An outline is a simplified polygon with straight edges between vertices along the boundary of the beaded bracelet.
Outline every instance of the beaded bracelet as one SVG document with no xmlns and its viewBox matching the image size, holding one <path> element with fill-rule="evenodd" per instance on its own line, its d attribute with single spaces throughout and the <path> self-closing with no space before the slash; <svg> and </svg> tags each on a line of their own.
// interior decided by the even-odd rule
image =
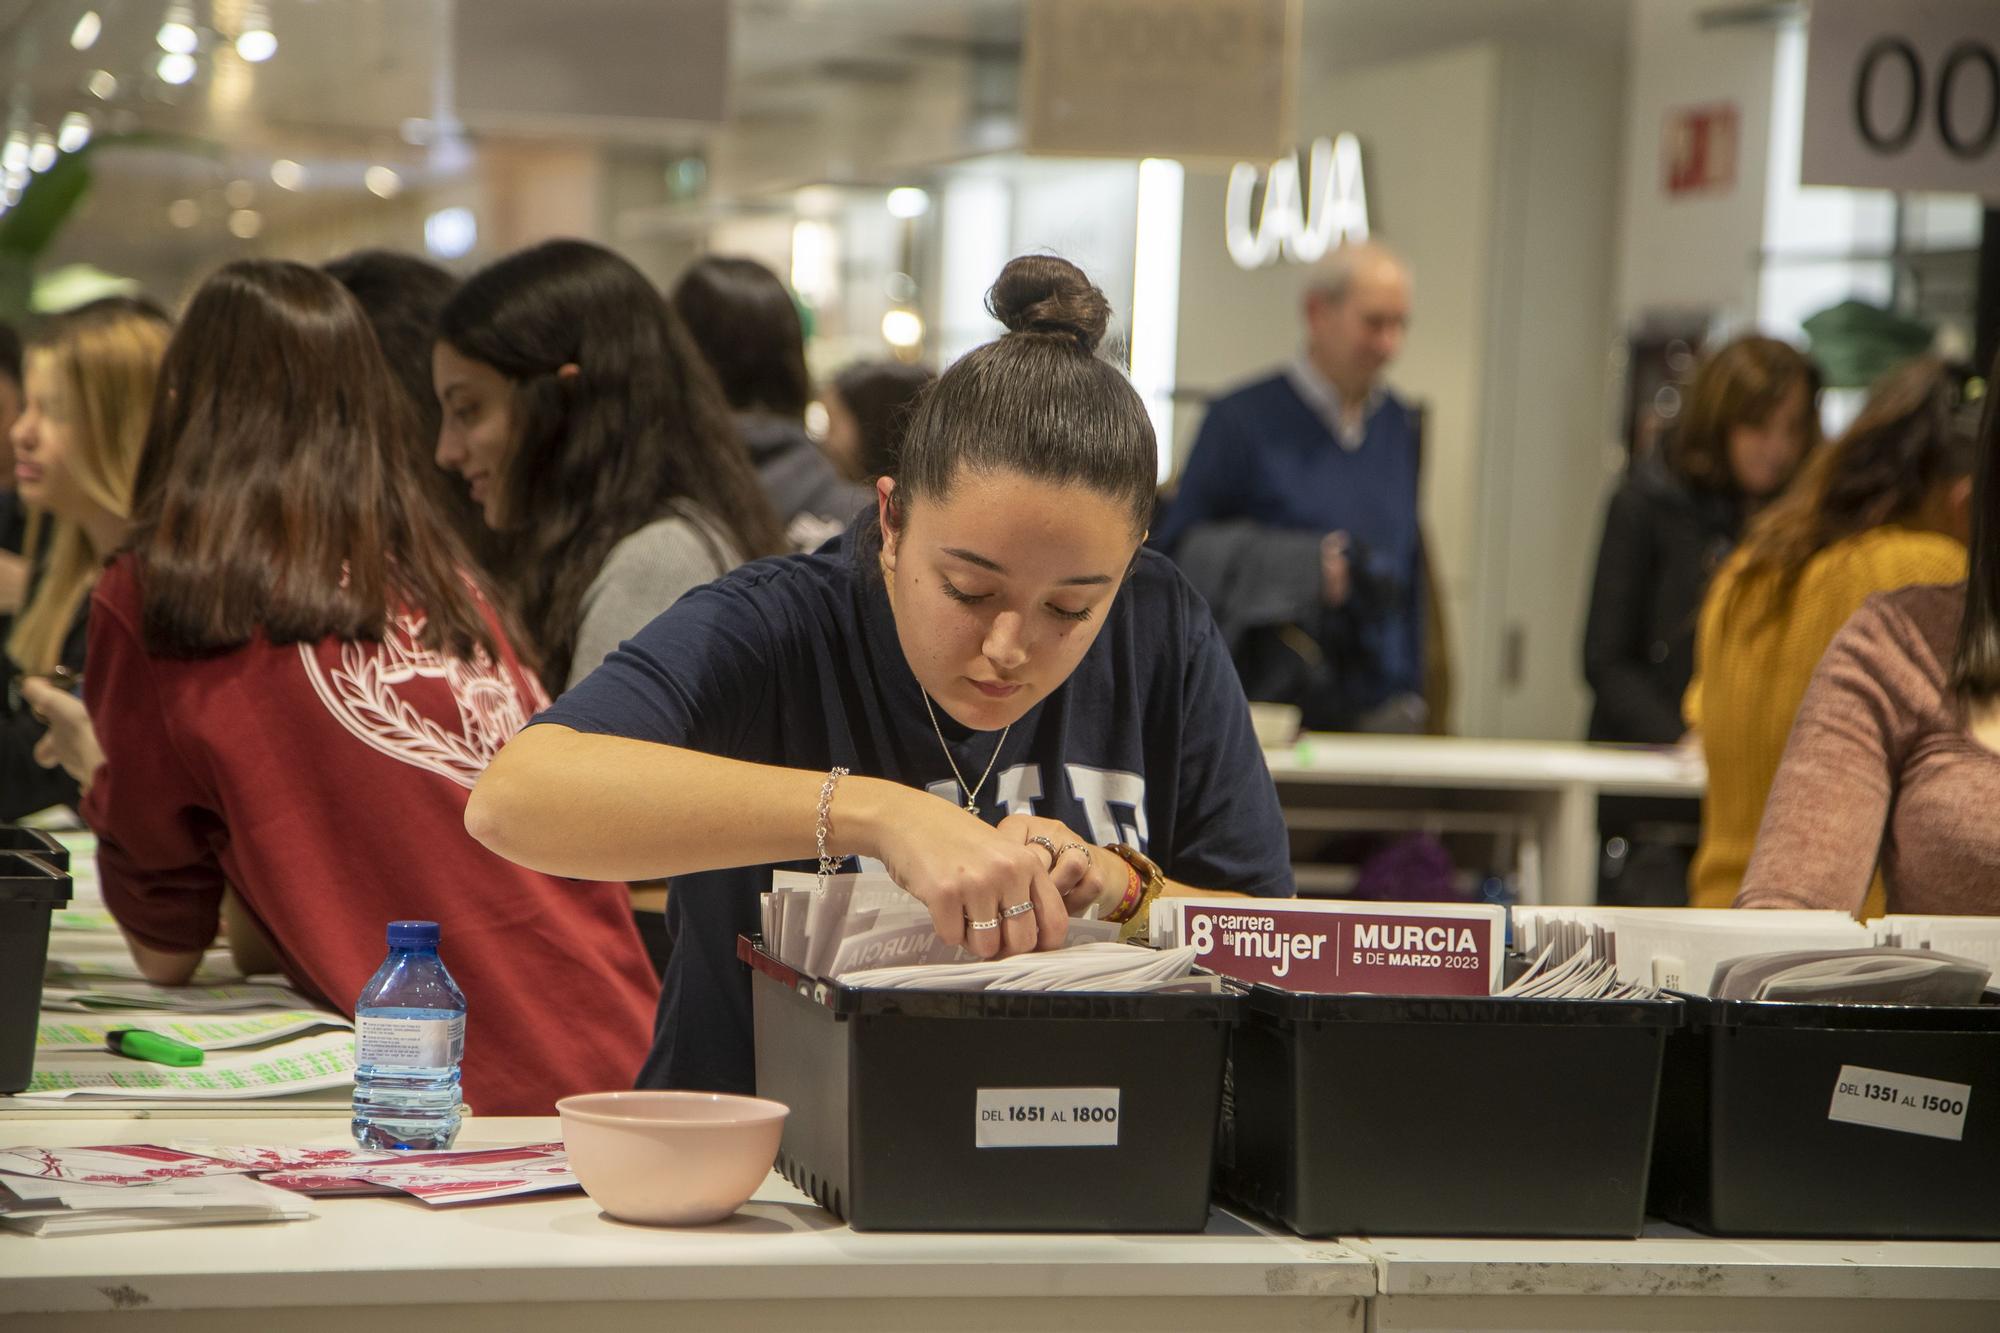
<svg viewBox="0 0 2000 1333">
<path fill-rule="evenodd" d="M 1114 923 L 1124 923 L 1131 917 L 1138 907 L 1144 888 L 1144 882 L 1136 866 L 1126 863 L 1128 874 L 1128 885 L 1125 893 L 1118 904 L 1104 916 L 1104 920 Z"/>
<path fill-rule="evenodd" d="M 814 892 L 823 892 L 828 878 L 839 871 L 840 859 L 830 854 L 828 844 L 831 802 L 838 780 L 850 772 L 847 767 L 834 766 L 829 771 L 820 791 L 817 808 L 815 837 L 818 856 L 818 877 Z"/>
</svg>

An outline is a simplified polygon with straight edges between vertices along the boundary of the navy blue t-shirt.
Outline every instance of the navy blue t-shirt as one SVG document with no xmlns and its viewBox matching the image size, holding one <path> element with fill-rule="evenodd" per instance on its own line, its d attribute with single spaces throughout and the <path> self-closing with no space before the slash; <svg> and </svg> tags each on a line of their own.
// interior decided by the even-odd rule
<svg viewBox="0 0 2000 1333">
<path fill-rule="evenodd" d="M 963 800 L 898 640 L 872 537 L 872 513 L 815 554 L 763 559 L 683 596 L 535 721 L 679 746 L 734 759 L 812 770 L 841 767 Z M 1172 879 L 1197 887 L 1285 897 L 1293 893 L 1286 834 L 1237 676 L 1207 609 L 1170 561 L 1144 550 L 1098 636 L 1069 679 L 1015 722 L 977 804 L 988 823 L 1020 811 L 1060 821 L 1094 843 L 1126 842 L 1146 852 Z M 667 925 L 674 940 L 652 1049 L 638 1085 L 749 1093 L 755 1088 L 749 976 L 735 958 L 734 939 L 759 929 L 758 895 L 770 887 L 772 865 L 681 876 L 672 882 Z M 968 779 L 985 770 L 999 734 L 970 732 L 938 709 L 937 722 Z"/>
</svg>

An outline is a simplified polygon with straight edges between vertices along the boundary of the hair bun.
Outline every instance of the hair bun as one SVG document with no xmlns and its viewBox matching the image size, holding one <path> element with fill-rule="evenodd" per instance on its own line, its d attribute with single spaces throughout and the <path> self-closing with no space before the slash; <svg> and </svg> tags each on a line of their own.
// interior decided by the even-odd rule
<svg viewBox="0 0 2000 1333">
<path fill-rule="evenodd" d="M 1094 353 L 1108 325 L 1111 307 L 1106 297 L 1075 264 L 1051 255 L 1028 255 L 1015 258 L 1006 265 L 987 294 L 987 310 L 1013 333 L 1036 333 L 1072 338 L 1085 353 Z"/>
</svg>

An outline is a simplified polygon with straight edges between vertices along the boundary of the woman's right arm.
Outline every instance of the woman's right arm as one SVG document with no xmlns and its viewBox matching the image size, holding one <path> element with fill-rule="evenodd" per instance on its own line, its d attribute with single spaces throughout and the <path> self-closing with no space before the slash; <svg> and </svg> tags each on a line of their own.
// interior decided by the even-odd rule
<svg viewBox="0 0 2000 1333">
<path fill-rule="evenodd" d="M 518 733 L 486 769 L 467 802 L 466 827 L 473 837 L 499 855 L 534 869 L 566 877 L 631 881 L 814 858 L 823 773 L 744 762 L 685 748 L 542 723 Z M 829 851 L 880 859 L 896 882 L 925 904 L 940 938 L 983 956 L 1060 946 L 1068 917 L 1038 848 L 1021 844 L 932 794 L 859 774 L 840 778 L 828 809 Z M 966 921 L 998 919 L 1003 904 L 1031 900 L 1036 911 L 1003 920 L 1002 931 L 967 932 Z"/>
</svg>

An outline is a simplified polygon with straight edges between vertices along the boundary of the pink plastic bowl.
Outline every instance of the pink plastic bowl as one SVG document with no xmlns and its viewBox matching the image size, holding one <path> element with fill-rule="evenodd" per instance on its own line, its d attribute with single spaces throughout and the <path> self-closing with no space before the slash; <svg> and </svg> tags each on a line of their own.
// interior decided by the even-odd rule
<svg viewBox="0 0 2000 1333">
<path fill-rule="evenodd" d="M 585 1191 L 611 1216 L 625 1221 L 658 1225 L 702 1225 L 726 1219 L 747 1201 L 772 1169 L 788 1107 L 766 1099 L 700 1092 L 643 1090 L 581 1094 L 561 1099 L 556 1104 L 570 1161 Z"/>
</svg>

